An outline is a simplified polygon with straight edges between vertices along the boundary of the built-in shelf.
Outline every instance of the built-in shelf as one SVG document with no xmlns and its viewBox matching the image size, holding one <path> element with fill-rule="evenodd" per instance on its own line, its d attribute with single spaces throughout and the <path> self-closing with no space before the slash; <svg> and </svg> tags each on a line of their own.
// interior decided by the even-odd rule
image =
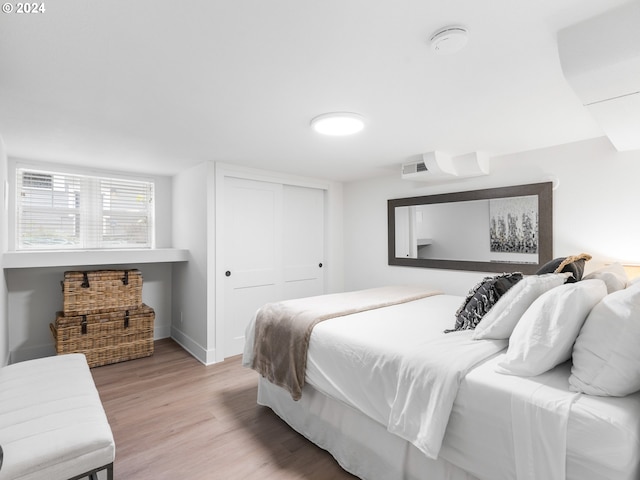
<svg viewBox="0 0 640 480">
<path fill-rule="evenodd" d="M 188 261 L 188 250 L 182 249 L 162 248 L 160 249 L 134 249 L 112 250 L 92 250 L 70 251 L 61 250 L 53 251 L 7 252 L 3 254 L 1 259 L 2 267 L 6 269 L 23 268 L 57 267 L 64 266 L 89 266 L 156 263 L 183 262 Z"/>
<path fill-rule="evenodd" d="M 417 240 L 417 245 L 420 246 L 424 246 L 431 245 L 433 241 L 432 240 L 431 238 L 420 238 L 418 239 Z"/>
</svg>

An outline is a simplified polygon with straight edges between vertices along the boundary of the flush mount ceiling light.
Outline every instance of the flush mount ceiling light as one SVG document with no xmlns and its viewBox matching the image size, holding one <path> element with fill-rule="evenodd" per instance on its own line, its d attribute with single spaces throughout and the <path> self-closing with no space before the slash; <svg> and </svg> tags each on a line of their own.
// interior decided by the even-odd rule
<svg viewBox="0 0 640 480">
<path fill-rule="evenodd" d="M 431 48 L 435 53 L 443 55 L 452 54 L 458 52 L 467 44 L 468 38 L 467 30 L 463 27 L 459 26 L 449 26 L 439 30 L 431 36 L 430 40 Z"/>
<path fill-rule="evenodd" d="M 316 132 L 326 135 L 338 136 L 349 135 L 359 132 L 364 128 L 364 119 L 360 114 L 349 112 L 333 112 L 320 115 L 311 120 L 311 125 Z"/>
</svg>

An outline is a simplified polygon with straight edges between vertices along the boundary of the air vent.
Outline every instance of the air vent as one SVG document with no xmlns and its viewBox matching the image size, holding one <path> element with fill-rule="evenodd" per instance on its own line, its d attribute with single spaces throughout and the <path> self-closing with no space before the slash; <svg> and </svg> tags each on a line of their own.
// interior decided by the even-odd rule
<svg viewBox="0 0 640 480">
<path fill-rule="evenodd" d="M 428 170 L 427 165 L 422 161 L 411 163 L 402 165 L 402 175 L 410 175 L 423 172 L 427 172 Z"/>
<path fill-rule="evenodd" d="M 456 178 L 465 178 L 489 174 L 489 157 L 478 152 L 474 152 L 467 154 L 453 157 L 441 152 L 427 152 L 421 155 L 423 159 L 406 163 L 402 165 L 402 178 L 406 180 L 429 181 L 444 180 Z"/>
</svg>

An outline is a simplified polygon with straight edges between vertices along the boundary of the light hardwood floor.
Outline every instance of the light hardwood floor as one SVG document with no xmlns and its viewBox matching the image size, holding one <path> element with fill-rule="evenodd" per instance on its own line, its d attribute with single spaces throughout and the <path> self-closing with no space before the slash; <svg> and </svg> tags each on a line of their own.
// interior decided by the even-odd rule
<svg viewBox="0 0 640 480">
<path fill-rule="evenodd" d="M 202 365 L 170 339 L 156 341 L 154 356 L 96 368 L 92 372 L 114 435 L 116 445 L 115 480 L 266 479 L 352 480 L 356 478 L 342 470 L 331 456 L 292 430 L 269 409 L 256 404 L 258 374 L 241 366 L 241 356 L 210 366 Z"/>
</svg>

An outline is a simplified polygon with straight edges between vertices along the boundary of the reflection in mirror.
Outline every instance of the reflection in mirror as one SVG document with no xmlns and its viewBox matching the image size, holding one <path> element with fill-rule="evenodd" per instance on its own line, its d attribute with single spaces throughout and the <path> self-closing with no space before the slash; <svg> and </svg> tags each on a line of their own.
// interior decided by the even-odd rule
<svg viewBox="0 0 640 480">
<path fill-rule="evenodd" d="M 538 264 L 538 245 L 537 241 L 538 221 L 538 203 L 535 195 L 510 198 L 396 207 L 395 212 L 396 257 L 474 261 L 515 261 Z M 460 225 L 465 225 L 461 235 Z M 471 233 L 465 236 L 464 231 Z"/>
<path fill-rule="evenodd" d="M 539 265 L 551 259 L 551 184 L 539 184 L 401 199 L 389 200 L 389 264 L 488 271 L 513 271 L 518 270 L 533 274 Z"/>
</svg>

